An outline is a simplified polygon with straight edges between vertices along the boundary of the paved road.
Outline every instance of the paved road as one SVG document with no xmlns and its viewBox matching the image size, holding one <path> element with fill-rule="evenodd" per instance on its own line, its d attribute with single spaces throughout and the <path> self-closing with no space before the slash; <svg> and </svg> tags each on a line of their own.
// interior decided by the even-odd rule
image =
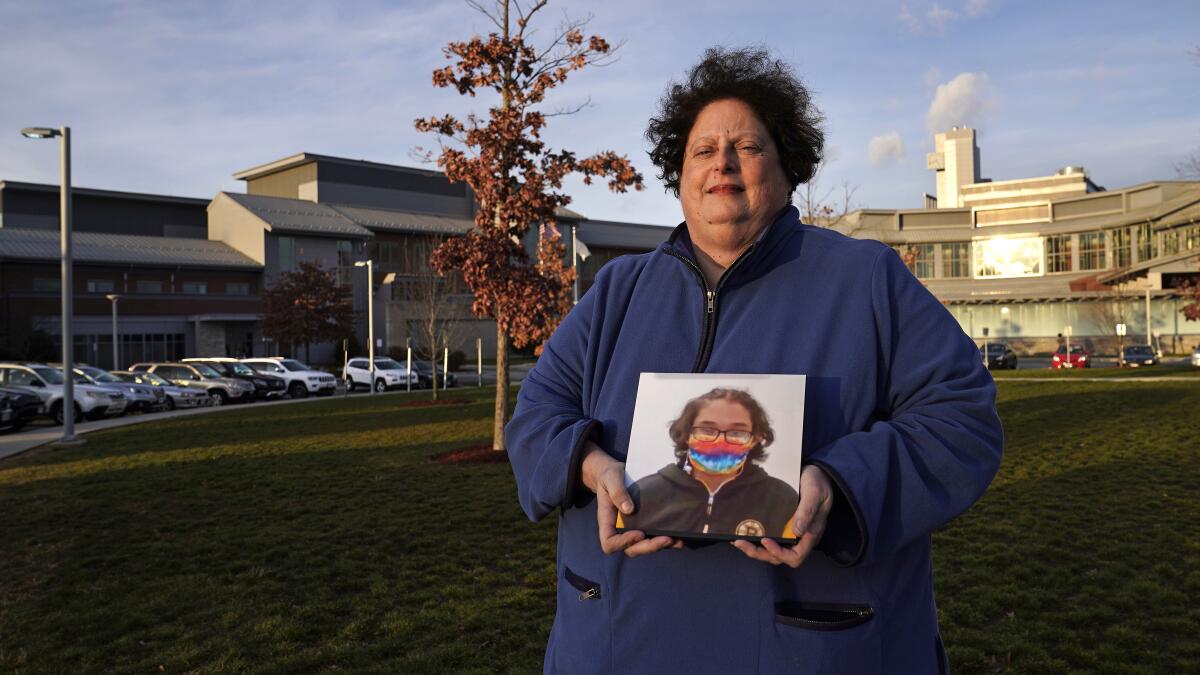
<svg viewBox="0 0 1200 675">
<path fill-rule="evenodd" d="M 1018 370 L 1037 369 L 1049 369 L 1052 361 L 1050 357 L 1018 357 Z M 1094 357 L 1092 367 L 1099 368 L 1111 368 L 1117 366 L 1117 359 L 1114 357 Z M 1190 364 L 1190 357 L 1164 357 L 1162 361 L 1163 365 L 1173 365 L 1180 366 Z"/>
</svg>

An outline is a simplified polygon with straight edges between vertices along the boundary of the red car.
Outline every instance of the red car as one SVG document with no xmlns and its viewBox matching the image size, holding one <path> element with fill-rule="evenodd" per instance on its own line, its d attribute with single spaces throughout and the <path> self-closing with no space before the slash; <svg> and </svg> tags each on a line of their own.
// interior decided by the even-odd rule
<svg viewBox="0 0 1200 675">
<path fill-rule="evenodd" d="M 1081 346 L 1073 345 L 1070 350 L 1070 354 L 1068 358 L 1065 346 L 1060 346 L 1057 352 L 1053 355 L 1051 369 L 1070 368 L 1091 368 L 1091 363 L 1090 354 L 1084 350 Z"/>
</svg>

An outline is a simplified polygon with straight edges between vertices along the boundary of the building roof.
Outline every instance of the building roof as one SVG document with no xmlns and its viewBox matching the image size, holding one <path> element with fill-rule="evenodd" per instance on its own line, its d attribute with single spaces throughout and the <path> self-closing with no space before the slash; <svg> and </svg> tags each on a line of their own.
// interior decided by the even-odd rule
<svg viewBox="0 0 1200 675">
<path fill-rule="evenodd" d="M 351 159 L 305 152 L 301 152 L 293 155 L 233 173 L 233 178 L 241 180 L 248 180 L 261 177 L 313 162 L 318 162 L 338 164 L 381 170 L 395 171 L 426 176 L 443 176 L 442 172 L 438 171 L 362 160 Z"/>
<path fill-rule="evenodd" d="M 371 231 L 357 224 L 343 213 L 326 204 L 299 199 L 225 192 L 223 194 L 259 218 L 270 231 L 285 233 L 363 238 L 371 238 Z"/>
<path fill-rule="evenodd" d="M 411 212 L 387 209 L 335 204 L 328 206 L 359 226 L 374 231 L 399 232 L 420 232 L 453 235 L 465 234 L 474 224 L 474 220 L 469 218 Z"/>
<path fill-rule="evenodd" d="M 197 206 L 206 206 L 210 200 L 202 198 L 193 198 L 177 196 L 107 190 L 71 186 L 72 196 L 80 196 L 123 199 L 131 199 Z M 51 192 L 57 195 L 60 189 L 58 184 L 47 184 L 0 180 L 0 190 L 11 189 L 38 192 Z"/>
<path fill-rule="evenodd" d="M 109 234 L 105 233 L 74 232 L 72 236 L 72 254 L 75 262 L 103 264 L 135 264 L 157 266 L 189 266 L 257 270 L 262 266 L 223 242 L 204 239 Z M 22 228 L 0 228 L 0 259 L 19 260 L 55 261 L 60 258 L 60 231 Z"/>
<path fill-rule="evenodd" d="M 667 239 L 673 228 L 669 227 L 600 220 L 584 220 L 578 224 L 576 232 L 577 237 L 590 247 L 616 248 L 648 251 L 656 248 Z"/>
</svg>

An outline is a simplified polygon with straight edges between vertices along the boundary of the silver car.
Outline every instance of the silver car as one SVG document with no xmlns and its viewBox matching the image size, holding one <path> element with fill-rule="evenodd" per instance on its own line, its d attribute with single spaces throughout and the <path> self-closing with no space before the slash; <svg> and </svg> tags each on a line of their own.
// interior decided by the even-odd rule
<svg viewBox="0 0 1200 675">
<path fill-rule="evenodd" d="M 92 366 L 83 365 L 76 368 L 76 382 L 83 384 L 93 384 L 101 387 L 120 390 L 124 393 L 127 401 L 127 411 L 151 412 L 163 409 L 165 405 L 165 394 L 150 386 L 122 381 L 102 369 Z"/>
<path fill-rule="evenodd" d="M 167 410 L 183 409 L 212 406 L 213 398 L 203 391 L 192 388 L 178 387 L 159 375 L 149 372 L 112 371 L 111 374 L 118 379 L 128 382 L 133 382 L 153 387 L 163 392 L 165 396 L 165 406 Z"/>
</svg>

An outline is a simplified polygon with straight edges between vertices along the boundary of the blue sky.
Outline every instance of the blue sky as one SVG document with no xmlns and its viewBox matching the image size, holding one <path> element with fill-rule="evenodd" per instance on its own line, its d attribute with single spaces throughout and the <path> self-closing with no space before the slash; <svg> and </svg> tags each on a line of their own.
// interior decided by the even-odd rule
<svg viewBox="0 0 1200 675">
<path fill-rule="evenodd" d="M 623 44 L 616 63 L 576 75 L 548 103 L 551 109 L 591 99 L 592 105 L 576 115 L 553 119 L 547 140 L 582 154 L 609 148 L 629 155 L 648 180 L 647 191 L 625 196 L 571 182 L 572 207 L 594 218 L 674 225 L 680 218 L 677 200 L 663 192 L 645 155 L 643 130 L 665 85 L 685 72 L 708 46 L 765 45 L 794 66 L 827 116 L 828 159 L 820 180 L 827 189 L 846 183 L 856 187 L 855 206 L 877 208 L 917 207 L 934 186 L 925 162 L 935 126 L 959 123 L 978 128 L 983 175 L 997 180 L 1045 175 L 1069 164 L 1085 166 L 1095 182 L 1111 188 L 1174 177 L 1173 164 L 1200 146 L 1199 2 L 1052 2 L 961 0 L 888 2 L 553 2 L 540 16 L 544 36 L 565 16 L 594 15 L 587 30 Z M 53 144 L 22 139 L 23 126 L 68 124 L 74 133 L 74 184 L 97 188 L 208 197 L 221 190 L 244 191 L 233 172 L 301 151 L 413 165 L 413 149 L 436 143 L 413 129 L 412 120 L 421 115 L 485 110 L 489 98 L 467 99 L 430 85 L 430 71 L 443 65 L 442 45 L 490 29 L 488 21 L 460 2 L 40 2 L 0 1 L 0 179 L 56 183 L 59 161 Z"/>
</svg>

